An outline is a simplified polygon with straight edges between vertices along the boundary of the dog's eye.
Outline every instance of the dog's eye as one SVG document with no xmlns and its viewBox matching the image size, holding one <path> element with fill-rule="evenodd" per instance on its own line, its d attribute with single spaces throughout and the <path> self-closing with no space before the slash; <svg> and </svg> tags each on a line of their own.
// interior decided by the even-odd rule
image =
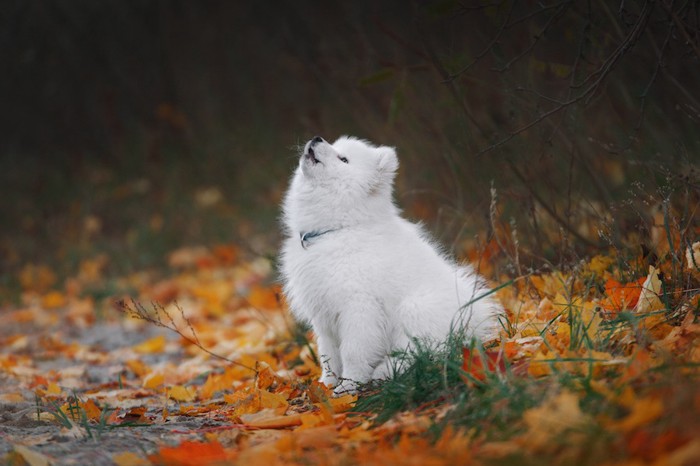
<svg viewBox="0 0 700 466">
<path fill-rule="evenodd" d="M 349 163 L 347 158 L 342 156 L 338 156 L 339 160 L 344 163 Z"/>
</svg>

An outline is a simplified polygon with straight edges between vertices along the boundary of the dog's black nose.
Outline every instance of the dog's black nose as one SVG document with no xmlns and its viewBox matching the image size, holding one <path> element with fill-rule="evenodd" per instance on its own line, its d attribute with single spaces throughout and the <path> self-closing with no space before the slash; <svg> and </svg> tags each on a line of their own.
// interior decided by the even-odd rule
<svg viewBox="0 0 700 466">
<path fill-rule="evenodd" d="M 320 143 L 324 141 L 320 136 L 316 136 L 312 138 L 311 143 L 313 145 Z"/>
</svg>

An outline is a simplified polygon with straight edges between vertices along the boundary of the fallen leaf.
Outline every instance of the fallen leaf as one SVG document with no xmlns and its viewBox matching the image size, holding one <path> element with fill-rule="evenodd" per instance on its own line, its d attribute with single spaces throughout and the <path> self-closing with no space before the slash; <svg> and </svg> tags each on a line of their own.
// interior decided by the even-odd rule
<svg viewBox="0 0 700 466">
<path fill-rule="evenodd" d="M 650 397 L 635 398 L 631 401 L 624 402 L 630 410 L 628 415 L 618 421 L 610 423 L 609 428 L 624 432 L 628 432 L 646 425 L 658 419 L 664 413 L 664 406 L 663 402 L 659 397 Z"/>
<path fill-rule="evenodd" d="M 700 271 L 700 241 L 693 243 L 690 247 L 686 249 L 686 260 L 688 270 Z"/>
<path fill-rule="evenodd" d="M 611 278 L 605 282 L 605 293 L 607 298 L 603 303 L 604 308 L 611 311 L 619 311 L 629 309 L 634 309 L 638 302 L 642 290 L 642 286 L 646 278 L 641 278 L 634 282 L 623 284 Z"/>
<path fill-rule="evenodd" d="M 641 288 L 641 292 L 634 310 L 638 313 L 644 314 L 655 311 L 664 309 L 666 307 L 659 298 L 661 295 L 661 282 L 659 278 L 659 270 L 651 266 L 650 266 L 648 275 L 643 282 Z"/>
<path fill-rule="evenodd" d="M 134 346 L 133 345 L 133 350 L 137 352 L 145 354 L 156 353 L 160 353 L 165 349 L 166 339 L 165 335 L 159 335 Z"/>
<path fill-rule="evenodd" d="M 566 431 L 573 429 L 580 429 L 590 421 L 589 417 L 582 412 L 579 405 L 579 397 L 574 393 L 567 391 L 563 391 L 555 397 L 534 408 L 529 409 L 523 413 L 523 419 L 528 429 L 524 436 L 524 440 L 528 448 L 533 450 L 544 449 L 552 444 L 552 440 Z"/>
<path fill-rule="evenodd" d="M 146 466 L 152 464 L 147 459 L 141 456 L 131 452 L 122 452 L 113 454 L 111 458 L 114 463 L 118 466 Z"/>
<path fill-rule="evenodd" d="M 190 441 L 185 441 L 175 447 L 161 447 L 156 455 L 149 457 L 152 462 L 159 464 L 166 464 L 180 466 L 195 466 L 222 463 L 226 461 L 228 456 L 222 445 L 216 441 L 207 443 Z"/>
<path fill-rule="evenodd" d="M 168 389 L 167 393 L 169 398 L 177 401 L 186 402 L 190 402 L 194 400 L 196 396 L 196 390 L 192 387 L 188 387 L 180 385 L 176 385 Z"/>
<path fill-rule="evenodd" d="M 51 463 L 51 459 L 47 456 L 39 452 L 22 445 L 13 445 L 13 450 L 17 453 L 31 466 L 49 466 Z"/>
<path fill-rule="evenodd" d="M 486 350 L 482 352 L 465 347 L 463 349 L 463 361 L 462 368 L 465 373 L 478 381 L 482 381 L 486 380 L 487 374 L 496 372 L 503 374 L 506 372 L 506 368 L 502 353 L 500 351 Z M 466 383 L 472 383 L 469 379 L 465 377 Z"/>
<path fill-rule="evenodd" d="M 58 291 L 51 291 L 42 297 L 42 306 L 48 309 L 55 309 L 60 308 L 65 306 L 67 301 L 65 295 Z"/>
<path fill-rule="evenodd" d="M 275 309 L 279 307 L 278 294 L 279 296 L 280 291 L 278 287 L 263 287 L 256 285 L 251 289 L 247 298 L 250 305 L 255 308 L 264 310 Z"/>
<path fill-rule="evenodd" d="M 302 421 L 302 414 L 281 415 L 276 415 L 274 410 L 270 409 L 266 409 L 259 412 L 250 414 L 244 414 L 240 416 L 242 422 L 248 426 L 265 429 L 278 429 L 297 426 L 301 425 Z"/>
<path fill-rule="evenodd" d="M 159 372 L 155 372 L 147 375 L 143 380 L 143 387 L 150 389 L 155 389 L 164 384 L 165 378 L 163 374 Z"/>
</svg>

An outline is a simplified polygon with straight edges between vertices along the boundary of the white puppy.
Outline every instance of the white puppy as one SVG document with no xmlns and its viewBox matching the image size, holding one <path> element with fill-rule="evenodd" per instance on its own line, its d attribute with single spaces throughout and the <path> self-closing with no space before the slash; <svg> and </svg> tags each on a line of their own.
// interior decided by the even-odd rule
<svg viewBox="0 0 700 466">
<path fill-rule="evenodd" d="M 466 327 L 470 334 L 483 339 L 493 332 L 500 306 L 491 296 L 481 297 L 490 291 L 481 278 L 468 266 L 460 267 L 442 255 L 421 227 L 402 218 L 392 199 L 393 182 L 398 165 L 395 149 L 383 146 L 377 147 L 365 141 L 350 137 L 341 137 L 331 145 L 318 136 L 307 143 L 283 203 L 283 218 L 287 232 L 280 260 L 284 290 L 294 316 L 312 325 L 323 364 L 322 383 L 337 387 L 335 392 L 354 391 L 357 383 L 389 377 L 395 364 L 389 356 L 392 351 L 407 349 L 415 337 L 438 343 L 443 341 L 452 328 Z"/>
</svg>

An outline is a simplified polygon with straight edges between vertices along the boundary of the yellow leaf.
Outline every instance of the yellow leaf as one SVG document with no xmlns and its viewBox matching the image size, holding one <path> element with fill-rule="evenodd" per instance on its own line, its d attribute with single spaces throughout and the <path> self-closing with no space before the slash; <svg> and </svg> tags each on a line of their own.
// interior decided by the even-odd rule
<svg viewBox="0 0 700 466">
<path fill-rule="evenodd" d="M 664 408 L 663 402 L 660 398 L 650 397 L 636 398 L 632 401 L 624 399 L 623 404 L 629 405 L 630 409 L 630 413 L 626 417 L 619 421 L 612 423 L 611 428 L 615 430 L 619 430 L 624 432 L 628 432 L 640 427 L 642 427 L 656 420 L 663 414 Z"/>
<path fill-rule="evenodd" d="M 52 291 L 43 296 L 42 301 L 42 307 L 49 309 L 54 309 L 64 307 L 66 303 L 66 299 L 64 295 L 60 292 L 56 291 Z"/>
<path fill-rule="evenodd" d="M 530 277 L 532 285 L 544 296 L 553 297 L 559 294 L 566 295 L 570 292 L 567 286 L 568 276 L 557 271 L 551 274 L 545 275 L 534 275 Z"/>
<path fill-rule="evenodd" d="M 256 387 L 260 389 L 264 390 L 270 387 L 273 383 L 277 381 L 277 376 L 271 368 L 266 362 L 260 361 L 257 364 Z"/>
<path fill-rule="evenodd" d="M 165 349 L 166 339 L 164 335 L 159 335 L 143 342 L 133 347 L 134 351 L 145 354 L 162 352 Z"/>
<path fill-rule="evenodd" d="M 608 270 L 609 268 L 616 260 L 609 256 L 599 255 L 595 255 L 590 261 L 588 265 L 589 270 L 599 276 L 603 276 L 604 272 Z"/>
<path fill-rule="evenodd" d="M 140 456 L 134 453 L 130 452 L 122 452 L 113 454 L 111 458 L 114 463 L 118 466 L 146 466 L 151 464 L 151 462 Z"/>
<path fill-rule="evenodd" d="M 274 429 L 298 426 L 302 423 L 302 414 L 295 414 L 284 416 L 276 415 L 273 410 L 264 410 L 257 413 L 251 414 L 244 414 L 240 416 L 242 422 L 249 426 L 267 429 Z"/>
<path fill-rule="evenodd" d="M 551 444 L 552 440 L 568 429 L 580 428 L 588 422 L 589 418 L 580 410 L 578 397 L 571 392 L 563 391 L 554 398 L 537 407 L 529 409 L 523 413 L 523 419 L 528 428 L 525 436 L 527 444 L 534 449 L 541 448 Z"/>
<path fill-rule="evenodd" d="M 201 386 L 199 393 L 200 399 L 204 400 L 208 400 L 217 392 L 231 389 L 234 381 L 238 379 L 237 374 L 233 371 L 237 368 L 235 366 L 226 368 L 222 374 L 210 373 L 207 378 L 206 382 Z"/>
<path fill-rule="evenodd" d="M 204 305 L 207 311 L 208 312 L 215 315 L 222 315 L 225 310 L 224 304 L 230 299 L 233 292 L 233 288 L 228 280 L 220 280 L 193 287 L 191 291 L 194 296 L 204 301 Z"/>
<path fill-rule="evenodd" d="M 144 378 L 143 383 L 143 388 L 154 389 L 164 384 L 164 375 L 161 373 L 151 373 Z"/>
<path fill-rule="evenodd" d="M 56 383 L 53 382 L 49 383 L 47 388 L 46 390 L 46 394 L 57 395 L 59 395 L 62 391 L 60 387 L 59 387 Z"/>
<path fill-rule="evenodd" d="M 196 394 L 194 388 L 190 387 L 186 387 L 181 385 L 177 385 L 172 387 L 168 390 L 168 397 L 174 400 L 184 402 L 189 402 L 194 400 Z"/>
<path fill-rule="evenodd" d="M 247 299 L 251 306 L 257 309 L 274 309 L 279 307 L 278 298 L 277 298 L 279 290 L 278 288 L 274 287 L 267 288 L 256 285 L 251 289 Z"/>
<path fill-rule="evenodd" d="M 43 454 L 36 451 L 32 450 L 25 446 L 21 445 L 15 445 L 13 448 L 15 452 L 21 456 L 30 466 L 49 466 L 51 462 L 49 457 Z"/>
<path fill-rule="evenodd" d="M 348 394 L 338 397 L 332 397 L 328 399 L 328 401 L 333 409 L 334 413 L 342 413 L 352 408 L 357 400 L 357 395 Z"/>
<path fill-rule="evenodd" d="M 314 412 L 301 413 L 301 424 L 300 429 L 306 429 L 316 427 L 324 424 L 323 420 L 319 413 Z"/>
<path fill-rule="evenodd" d="M 264 390 L 259 390 L 260 402 L 261 407 L 264 408 L 276 409 L 281 408 L 287 408 L 288 404 L 287 400 L 284 396 L 277 394 L 268 392 Z"/>
<path fill-rule="evenodd" d="M 151 370 L 147 365 L 140 360 L 136 359 L 132 359 L 125 362 L 126 367 L 132 371 L 135 375 L 139 376 L 143 376 L 149 373 Z"/>
<path fill-rule="evenodd" d="M 0 394 L 0 401 L 4 402 L 5 403 L 21 403 L 25 401 L 25 400 L 22 394 L 17 392 L 12 392 L 14 393 L 6 393 Z"/>
<path fill-rule="evenodd" d="M 538 377 L 547 375 L 551 374 L 551 363 L 549 362 L 552 358 L 547 356 L 539 350 L 533 357 L 528 367 L 528 373 L 534 377 Z"/>
<path fill-rule="evenodd" d="M 598 332 L 600 324 L 602 323 L 602 319 L 600 315 L 597 311 L 597 305 L 593 302 L 588 301 L 584 302 L 581 311 L 581 318 L 584 325 L 587 329 L 586 332 L 588 336 L 593 337 Z"/>
</svg>

